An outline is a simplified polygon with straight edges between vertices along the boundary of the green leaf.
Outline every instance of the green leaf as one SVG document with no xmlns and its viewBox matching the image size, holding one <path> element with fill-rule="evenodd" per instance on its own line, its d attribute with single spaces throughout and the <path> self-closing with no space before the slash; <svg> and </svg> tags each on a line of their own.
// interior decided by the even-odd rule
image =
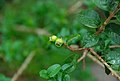
<svg viewBox="0 0 120 81">
<path fill-rule="evenodd" d="M 62 67 L 63 72 L 64 71 L 68 69 L 70 66 L 71 68 L 71 64 L 64 64 Z"/>
<path fill-rule="evenodd" d="M 62 73 L 60 71 L 57 76 L 57 81 L 62 81 Z"/>
<path fill-rule="evenodd" d="M 110 42 L 114 45 L 120 45 L 120 35 L 117 34 L 113 32 L 112 31 L 110 35 L 111 37 L 111 41 L 113 42 Z"/>
<path fill-rule="evenodd" d="M 65 73 L 69 73 L 73 72 L 76 68 L 73 64 L 72 66 L 65 70 Z"/>
<path fill-rule="evenodd" d="M 79 55 L 75 54 L 73 60 L 71 64 L 74 66 L 76 66 L 76 65 L 78 62 L 77 61 L 79 57 Z"/>
<path fill-rule="evenodd" d="M 80 40 L 80 35 L 78 35 L 80 34 L 69 37 L 68 42 L 67 40 L 67 45 L 75 44 L 79 42 Z"/>
<path fill-rule="evenodd" d="M 0 75 L 0 81 L 12 81 L 10 79 L 1 74 Z"/>
<path fill-rule="evenodd" d="M 64 37 L 70 35 L 70 31 L 66 28 L 62 28 L 62 29 L 59 34 L 58 36 L 60 36 Z"/>
<path fill-rule="evenodd" d="M 75 65 L 71 64 L 64 64 L 61 69 L 62 69 L 62 71 L 66 73 L 70 73 L 74 71 L 76 69 Z"/>
<path fill-rule="evenodd" d="M 42 70 L 39 72 L 40 76 L 41 77 L 47 79 L 49 78 L 47 72 L 47 70 Z"/>
<path fill-rule="evenodd" d="M 92 28 L 98 28 L 100 24 L 101 21 L 100 20 L 99 14 L 95 11 L 93 10 L 87 10 L 83 11 L 79 14 L 77 18 L 79 22 L 87 27 Z"/>
<path fill-rule="evenodd" d="M 109 48 L 109 45 L 111 41 L 112 40 L 109 39 L 105 40 L 105 44 L 104 48 L 105 50 L 108 46 Z"/>
<path fill-rule="evenodd" d="M 105 54 L 105 59 L 107 62 L 108 63 L 112 65 L 110 66 L 114 67 L 112 68 L 116 70 L 117 69 L 118 71 L 120 64 L 120 52 L 118 51 L 110 51 L 106 56 Z"/>
<path fill-rule="evenodd" d="M 106 56 L 106 60 L 111 64 L 120 64 L 120 52 L 114 51 L 110 51 Z"/>
<path fill-rule="evenodd" d="M 63 79 L 63 81 L 70 81 L 70 76 L 67 74 L 66 74 Z"/>
<path fill-rule="evenodd" d="M 108 11 L 114 10 L 118 4 L 118 1 L 116 0 L 93 0 L 93 1 L 96 5 L 97 6 L 102 9 Z"/>
<path fill-rule="evenodd" d="M 79 56 L 80 55 L 75 54 L 73 58 L 72 57 L 72 61 L 69 65 L 67 64 L 63 65 L 63 69 L 66 70 L 63 72 L 67 73 L 70 73 L 74 71 L 76 68 L 77 60 Z"/>
<path fill-rule="evenodd" d="M 93 2 L 92 0 L 83 0 L 84 4 L 88 6 L 90 8 L 94 8 L 96 6 Z"/>
<path fill-rule="evenodd" d="M 119 35 L 120 35 L 120 25 L 113 23 L 109 24 L 106 28 L 106 30 L 113 32 Z"/>
<path fill-rule="evenodd" d="M 98 43 L 99 39 L 97 36 L 93 35 L 85 35 L 82 40 L 82 45 L 83 43 L 84 47 L 90 47 L 94 46 Z"/>
<path fill-rule="evenodd" d="M 59 64 L 55 64 L 51 66 L 47 69 L 48 75 L 50 77 L 54 77 L 58 72 L 59 74 L 60 69 L 61 71 L 61 66 Z"/>
<path fill-rule="evenodd" d="M 120 22 L 120 10 L 116 15 L 117 20 Z"/>
<path fill-rule="evenodd" d="M 111 67 L 115 70 L 120 71 L 120 65 L 111 65 Z"/>
</svg>

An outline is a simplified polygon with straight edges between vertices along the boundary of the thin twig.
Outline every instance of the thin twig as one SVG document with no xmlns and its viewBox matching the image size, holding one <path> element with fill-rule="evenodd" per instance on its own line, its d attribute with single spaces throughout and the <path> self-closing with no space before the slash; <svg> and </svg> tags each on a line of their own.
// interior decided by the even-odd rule
<svg viewBox="0 0 120 81">
<path fill-rule="evenodd" d="M 27 67 L 29 63 L 30 63 L 33 58 L 35 54 L 35 52 L 33 50 L 27 57 L 21 66 L 18 70 L 14 75 L 12 79 L 10 80 L 12 81 L 16 81 L 23 72 Z"/>
<path fill-rule="evenodd" d="M 74 52 L 75 51 L 82 51 L 86 49 L 87 48 L 77 48 L 75 47 L 74 49 L 74 46 L 68 46 L 65 42 L 64 44 L 65 48 L 66 48 Z"/>
<path fill-rule="evenodd" d="M 22 26 L 18 26 L 16 27 L 18 28 L 14 29 L 13 30 L 21 32 L 26 32 L 24 33 L 28 32 L 26 33 L 31 33 L 35 34 L 39 36 L 41 35 L 45 35 L 49 36 L 50 34 L 47 30 L 40 28 L 32 29 L 28 29 L 27 27 L 20 25 Z"/>
<path fill-rule="evenodd" d="M 83 70 L 85 70 L 86 66 L 86 62 L 85 57 L 82 61 Z"/>
<path fill-rule="evenodd" d="M 102 26 L 101 24 L 101 26 L 97 32 L 96 33 L 97 35 L 103 31 L 106 26 L 115 15 L 120 9 L 120 3 L 117 8 L 113 11 L 105 21 L 103 24 Z"/>
<path fill-rule="evenodd" d="M 68 46 L 67 48 L 72 51 L 81 51 L 85 50 L 85 48 L 81 48 L 75 49 L 71 47 Z"/>
<path fill-rule="evenodd" d="M 89 51 L 85 49 L 83 53 L 82 57 L 81 57 L 76 61 L 79 62 L 85 58 L 88 52 Z"/>
<path fill-rule="evenodd" d="M 89 58 L 102 67 L 105 68 L 103 64 L 94 56 L 89 53 L 87 55 L 88 59 Z M 116 72 L 118 72 L 117 70 Z"/>
<path fill-rule="evenodd" d="M 104 68 L 104 66 L 99 60 L 89 53 L 88 52 L 87 57 L 88 57 L 96 63 L 98 64 Z"/>
<path fill-rule="evenodd" d="M 117 46 L 109 46 L 109 48 L 120 48 L 120 45 L 115 45 Z"/>
<path fill-rule="evenodd" d="M 79 8 L 82 7 L 82 1 L 80 0 L 77 2 L 68 9 L 68 14 L 73 14 L 77 11 L 78 11 Z"/>
<path fill-rule="evenodd" d="M 95 51 L 91 48 L 90 47 L 90 51 L 93 55 L 97 56 L 95 57 L 99 59 L 97 60 L 100 60 L 111 72 L 114 77 L 115 77 L 120 81 L 120 76 L 107 64 Z"/>
</svg>

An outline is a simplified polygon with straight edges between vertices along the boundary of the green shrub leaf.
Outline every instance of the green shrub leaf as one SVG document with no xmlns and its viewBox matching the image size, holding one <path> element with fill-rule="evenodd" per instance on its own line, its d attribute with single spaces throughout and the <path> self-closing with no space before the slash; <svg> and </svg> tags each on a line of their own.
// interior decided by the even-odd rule
<svg viewBox="0 0 120 81">
<path fill-rule="evenodd" d="M 63 81 L 70 81 L 70 76 L 67 74 L 66 74 L 63 79 Z"/>
<path fill-rule="evenodd" d="M 47 69 L 48 75 L 49 77 L 53 77 L 61 70 L 61 66 L 59 64 L 55 64 L 51 66 Z"/>
<path fill-rule="evenodd" d="M 111 40 L 113 45 L 120 45 L 120 35 L 117 34 L 113 32 L 111 32 Z"/>
<path fill-rule="evenodd" d="M 40 76 L 41 77 L 47 79 L 49 78 L 47 72 L 47 70 L 42 70 L 39 72 Z"/>
<path fill-rule="evenodd" d="M 107 11 L 115 9 L 118 4 L 118 1 L 116 0 L 93 0 L 93 1 L 96 5 L 97 6 L 102 9 Z"/>
<path fill-rule="evenodd" d="M 65 70 L 66 73 L 70 73 L 74 71 L 76 68 L 73 64 L 72 66 Z"/>
<path fill-rule="evenodd" d="M 118 51 L 110 51 L 106 56 L 105 54 L 105 58 L 108 63 L 112 65 L 113 69 L 118 70 L 120 70 L 119 67 L 120 69 L 120 52 Z"/>
<path fill-rule="evenodd" d="M 60 71 L 57 76 L 57 81 L 62 81 L 62 73 Z"/>
<path fill-rule="evenodd" d="M 99 39 L 99 38 L 94 35 L 93 36 L 91 35 L 85 35 L 83 38 L 82 42 L 84 47 L 90 47 L 94 46 L 98 43 Z"/>
<path fill-rule="evenodd" d="M 86 27 L 93 28 L 98 28 L 100 24 L 101 21 L 100 20 L 99 14 L 95 11 L 93 10 L 84 10 L 86 11 L 82 11 L 78 16 L 78 19 L 79 23 L 80 23 L 86 26 Z"/>
<path fill-rule="evenodd" d="M 64 71 L 68 69 L 70 66 L 71 68 L 71 64 L 64 64 L 62 67 L 63 72 Z"/>
<path fill-rule="evenodd" d="M 12 81 L 10 79 L 1 74 L 0 75 L 0 81 Z"/>
</svg>

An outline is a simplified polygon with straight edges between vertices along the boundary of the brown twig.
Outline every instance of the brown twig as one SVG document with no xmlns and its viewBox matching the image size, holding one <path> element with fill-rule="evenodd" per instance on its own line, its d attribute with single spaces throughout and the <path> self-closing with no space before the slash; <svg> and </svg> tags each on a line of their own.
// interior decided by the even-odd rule
<svg viewBox="0 0 120 81">
<path fill-rule="evenodd" d="M 120 81 L 120 76 L 107 64 L 95 51 L 91 48 L 90 47 L 90 51 L 93 55 L 97 56 L 95 57 L 99 59 L 97 60 L 100 60 L 111 72 L 114 77 L 115 77 Z"/>
<path fill-rule="evenodd" d="M 115 45 L 117 46 L 109 46 L 109 48 L 120 48 L 120 45 Z"/>
<path fill-rule="evenodd" d="M 84 48 L 77 48 L 75 47 L 74 49 L 74 46 L 69 46 L 65 43 L 64 42 L 64 46 L 68 49 L 74 52 L 75 51 L 82 51 L 86 49 Z"/>
<path fill-rule="evenodd" d="M 88 52 L 88 50 L 86 48 L 83 53 L 82 57 L 81 57 L 76 61 L 79 62 L 85 58 Z"/>
<path fill-rule="evenodd" d="M 85 48 L 81 48 L 75 49 L 71 47 L 67 46 L 68 49 L 72 51 L 81 51 L 85 50 Z"/>
<path fill-rule="evenodd" d="M 33 52 L 30 53 L 25 60 L 21 66 L 18 70 L 14 75 L 11 80 L 12 81 L 16 81 L 23 72 L 27 67 L 29 63 L 30 63 L 33 58 L 35 54 L 34 50 Z"/>
<path fill-rule="evenodd" d="M 33 29 L 28 29 L 27 27 L 23 26 L 17 26 L 17 28 L 16 29 L 12 29 L 19 32 L 24 32 L 31 33 L 35 34 L 39 36 L 41 35 L 45 35 L 49 36 L 50 34 L 47 30 L 39 28 Z"/>
<path fill-rule="evenodd" d="M 94 56 L 89 53 L 87 55 L 88 59 L 89 58 L 102 67 L 105 68 L 103 64 Z M 116 72 L 118 72 L 117 70 Z"/>
<path fill-rule="evenodd" d="M 82 1 L 80 0 L 77 2 L 69 8 L 67 12 L 68 12 L 69 15 L 73 14 L 77 11 L 78 11 L 79 8 L 82 7 Z"/>
<path fill-rule="evenodd" d="M 99 60 L 89 53 L 88 52 L 87 57 L 88 57 L 96 63 L 98 64 L 104 68 L 104 66 Z"/>
<path fill-rule="evenodd" d="M 83 70 L 85 70 L 86 66 L 86 62 L 85 57 L 82 61 Z"/>
<path fill-rule="evenodd" d="M 110 14 L 108 18 L 107 18 L 103 24 L 102 26 L 101 24 L 101 27 L 99 29 L 96 33 L 97 35 L 103 31 L 105 27 L 115 15 L 120 9 L 120 3 L 115 10 L 111 13 Z"/>
<path fill-rule="evenodd" d="M 74 52 L 74 51 L 79 51 L 80 52 L 80 51 L 84 51 L 82 57 L 79 58 L 78 61 L 79 62 L 82 60 L 86 57 L 86 55 L 90 58 L 95 62 L 102 66 L 102 67 L 104 67 L 104 65 L 110 70 L 113 76 L 116 77 L 117 79 L 120 80 L 120 76 L 116 73 L 116 71 L 113 70 L 92 48 L 88 48 L 86 49 L 86 48 L 76 48 L 75 50 L 74 48 L 70 47 L 65 44 L 65 45 L 70 50 Z M 97 59 L 93 56 L 89 54 L 87 54 L 89 49 L 91 53 L 97 57 L 99 59 Z M 110 48 L 119 48 L 119 45 L 116 46 L 109 46 Z M 99 61 L 99 60 L 101 60 Z M 100 61 L 102 61 L 100 62 Z M 101 62 L 103 62 L 101 63 Z M 104 63 L 102 64 L 102 63 Z M 105 64 L 103 65 L 103 64 Z"/>
</svg>

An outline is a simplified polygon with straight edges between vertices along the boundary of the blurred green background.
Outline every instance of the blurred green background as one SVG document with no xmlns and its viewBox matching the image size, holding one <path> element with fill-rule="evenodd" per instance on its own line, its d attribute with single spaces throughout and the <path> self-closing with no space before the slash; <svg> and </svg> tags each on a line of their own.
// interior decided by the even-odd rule
<svg viewBox="0 0 120 81">
<path fill-rule="evenodd" d="M 36 51 L 35 57 L 34 57 L 29 65 L 22 74 L 17 81 L 45 81 L 45 80 L 39 77 L 39 71 L 42 69 L 47 68 L 51 65 L 56 63 L 63 64 L 65 60 L 69 55 L 73 54 L 75 54 L 64 48 L 58 48 L 52 44 L 50 44 L 48 36 L 48 32 L 59 36 L 67 36 L 71 34 L 76 34 L 80 31 L 79 24 L 76 19 L 75 21 L 76 15 L 76 13 L 72 14 L 68 13 L 71 6 L 75 4 L 78 0 L 0 0 L 0 73 L 10 78 L 14 75 L 25 59 L 31 52 Z M 95 77 L 92 76 L 90 67 L 89 67 L 91 63 L 89 59 L 87 61 L 87 65 L 86 70 L 83 70 L 82 67 L 81 63 L 80 63 L 75 71 L 71 75 L 72 78 L 71 81 L 96 81 Z"/>
</svg>

